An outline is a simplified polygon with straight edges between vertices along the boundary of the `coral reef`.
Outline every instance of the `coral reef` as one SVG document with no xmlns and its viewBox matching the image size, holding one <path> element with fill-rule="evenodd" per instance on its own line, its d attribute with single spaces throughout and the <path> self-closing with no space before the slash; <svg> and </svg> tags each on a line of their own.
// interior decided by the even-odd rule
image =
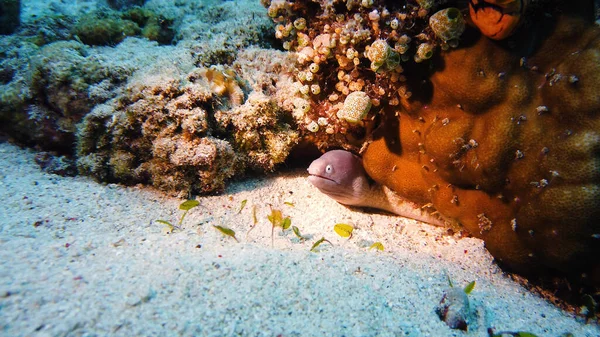
<svg viewBox="0 0 600 337">
<path fill-rule="evenodd" d="M 40 166 L 59 173 L 72 172 L 61 167 L 68 160 L 76 160 L 78 171 L 103 181 L 151 184 L 163 190 L 178 193 L 209 193 L 221 190 L 227 179 L 250 170 L 262 172 L 273 170 L 286 159 L 293 146 L 300 141 L 292 113 L 291 93 L 293 86 L 289 76 L 294 70 L 288 66 L 294 58 L 274 50 L 242 49 L 252 43 L 265 44 L 263 36 L 273 27 L 260 4 L 215 3 L 213 7 L 195 6 L 191 3 L 176 6 L 150 1 L 142 8 L 135 7 L 121 14 L 99 6 L 80 17 L 57 13 L 50 18 L 28 20 L 20 36 L 8 36 L 0 38 L 0 52 L 7 57 L 0 59 L 0 118 L 2 130 L 19 142 L 38 147 L 56 154 L 39 156 Z M 179 39 L 186 37 L 178 46 L 164 46 L 125 35 L 145 36 L 161 43 L 171 43 L 175 30 L 164 36 L 165 28 L 178 26 L 163 17 L 183 14 Z M 211 19 L 206 28 L 194 37 L 187 35 L 192 26 L 186 21 L 201 15 Z M 227 40 L 228 56 L 219 57 L 219 39 L 211 40 L 219 28 Z M 194 67 L 205 59 L 234 66 L 218 65 Z M 215 47 L 212 54 L 196 46 Z M 255 24 L 252 19 L 258 12 L 263 17 Z M 48 22 L 47 31 L 36 29 Z M 69 40 L 73 37 L 82 41 Z"/>
<path fill-rule="evenodd" d="M 208 193 L 222 190 L 227 179 L 241 175 L 248 169 L 263 172 L 272 170 L 286 159 L 291 149 L 299 141 L 298 132 L 294 130 L 290 112 L 280 108 L 277 99 L 266 96 L 262 91 L 271 92 L 265 83 L 272 83 L 269 74 L 249 70 L 249 66 L 257 64 L 240 58 L 238 66 L 243 70 L 239 72 L 255 75 L 252 86 L 232 68 L 223 66 L 207 68 L 196 68 L 185 74 L 181 69 L 164 68 L 148 70 L 138 74 L 128 85 L 123 97 L 106 104 L 98 106 L 86 117 L 81 125 L 77 140 L 77 165 L 81 173 L 91 175 L 102 181 L 118 181 L 130 184 L 147 183 L 163 190 L 175 193 Z M 257 55 L 256 51 L 247 55 Z M 271 56 L 271 64 L 276 63 Z"/>
<path fill-rule="evenodd" d="M 91 175 L 102 181 L 125 181 L 129 183 L 149 183 L 160 189 L 171 191 L 184 191 L 209 192 L 223 187 L 223 181 L 239 171 L 241 161 L 228 142 L 214 137 L 210 134 L 207 113 L 202 106 L 211 100 L 211 92 L 205 87 L 192 81 L 186 86 L 181 86 L 179 77 L 171 75 L 152 80 L 147 77 L 130 83 L 124 99 L 114 103 L 99 106 L 86 116 L 80 129 L 77 147 L 78 156 L 77 163 L 80 172 Z"/>
<path fill-rule="evenodd" d="M 258 171 L 273 171 L 276 164 L 282 163 L 287 157 L 291 149 L 299 140 L 298 132 L 292 129 L 290 124 L 282 122 L 285 118 L 284 112 L 279 109 L 275 101 L 261 93 L 252 93 L 244 104 L 229 111 L 216 111 L 215 118 L 219 127 L 225 130 L 231 130 L 234 136 L 234 144 L 239 153 L 246 154 L 248 167 Z"/>
<path fill-rule="evenodd" d="M 456 47 L 465 27 L 463 13 L 457 8 L 448 7 L 452 2 L 422 1 L 416 2 L 408 1 L 395 4 L 377 0 L 361 1 L 307 1 L 263 0 L 267 13 L 276 23 L 275 36 L 283 41 L 283 48 L 293 52 L 297 55 L 296 86 L 296 108 L 294 115 L 303 134 L 312 134 L 311 138 L 321 148 L 336 146 L 352 149 L 359 148 L 374 120 L 386 106 L 398 106 L 410 97 L 412 90 L 406 82 L 406 69 L 415 68 L 415 63 L 425 63 L 440 49 L 445 50 Z M 354 101 L 353 92 L 361 92 L 361 98 L 370 97 L 372 109 L 348 119 L 347 100 Z"/>
<path fill-rule="evenodd" d="M 119 95 L 128 78 L 139 68 L 144 68 L 155 62 L 164 62 L 165 58 L 172 62 L 177 62 L 183 67 L 188 63 L 187 70 L 192 68 L 190 57 L 171 47 L 158 47 L 155 42 L 150 42 L 138 39 L 128 39 L 114 48 L 92 48 L 76 41 L 58 41 L 39 47 L 33 43 L 25 41 L 18 41 L 20 37 L 8 37 L 0 42 L 0 51 L 8 57 L 0 61 L 0 68 L 5 77 L 0 86 L 3 90 L 0 95 L 0 129 L 22 143 L 39 146 L 43 149 L 64 154 L 74 154 L 74 144 L 78 122 L 95 106 Z"/>
<path fill-rule="evenodd" d="M 19 30 L 20 36 L 0 38 L 0 119 L 3 130 L 20 140 L 58 153 L 38 156 L 39 164 L 56 173 L 71 174 L 70 159 L 59 155 L 73 155 L 79 172 L 107 182 L 144 183 L 172 193 L 213 193 L 222 190 L 228 180 L 251 171 L 266 172 L 276 169 L 297 145 L 313 144 L 322 149 L 336 147 L 358 150 L 369 137 L 373 138 L 363 157 L 368 175 L 410 201 L 436 210 L 486 241 L 486 246 L 499 262 L 519 272 L 530 273 L 549 268 L 576 275 L 591 283 L 600 281 L 600 269 L 594 257 L 599 255 L 599 217 L 598 133 L 598 28 L 591 27 L 592 17 L 582 21 L 580 12 L 567 6 L 541 13 L 535 26 L 519 29 L 524 11 L 505 31 L 508 41 L 490 41 L 462 20 L 469 10 L 463 1 L 409 1 L 396 4 L 381 0 L 349 1 L 263 1 L 266 10 L 255 3 L 220 2 L 206 7 L 198 5 L 169 5 L 169 11 L 162 11 L 161 2 L 148 0 L 143 8 L 134 8 L 124 13 L 92 11 L 89 18 L 55 17 L 49 27 L 64 27 L 50 31 L 38 30 L 31 20 Z M 275 45 L 268 37 L 274 34 L 287 53 L 259 48 Z M 499 7 L 490 7 L 470 17 L 485 34 L 480 16 Z M 95 25 L 83 26 L 90 19 Z"/>
<path fill-rule="evenodd" d="M 488 249 L 501 265 L 527 275 L 557 271 L 570 275 L 577 281 L 600 285 L 600 265 L 597 258 L 600 253 L 600 178 L 598 171 L 600 138 L 598 112 L 600 108 L 600 28 L 593 25 L 592 1 L 558 6 L 557 11 L 540 19 L 536 29 L 522 30 L 507 43 L 498 43 L 478 34 L 470 34 L 465 47 L 445 52 L 438 65 L 439 70 L 416 88 L 411 99 L 396 116 L 391 111 L 383 127 L 376 132 L 363 157 L 367 173 L 380 183 L 390 187 L 404 198 L 433 209 L 461 224 L 473 235 L 483 239 Z M 532 42 L 540 46 L 532 49 Z"/>
<path fill-rule="evenodd" d="M 73 127 L 92 107 L 120 94 L 128 77 L 138 69 L 146 67 L 150 63 L 164 62 L 168 54 L 189 54 L 189 48 L 194 49 L 194 45 L 205 45 L 217 51 L 218 47 L 208 41 L 214 33 L 204 27 L 198 41 L 190 41 L 192 36 L 178 36 L 187 39 L 179 48 L 165 50 L 155 45 L 125 37 L 130 33 L 170 45 L 178 25 L 165 17 L 181 16 L 184 28 L 189 29 L 185 21 L 213 14 L 223 14 L 223 8 L 227 8 L 230 14 L 220 16 L 225 22 L 215 28 L 222 30 L 222 34 L 239 38 L 239 44 L 227 44 L 236 54 L 239 48 L 255 43 L 262 39 L 260 24 L 250 24 L 258 9 L 264 11 L 260 4 L 249 5 L 249 1 L 237 7 L 234 3 L 215 3 L 220 9 L 214 12 L 212 8 L 186 3 L 177 4 L 148 1 L 144 8 L 134 8 L 123 13 L 113 11 L 101 6 L 93 6 L 88 3 L 74 7 L 53 3 L 46 8 L 34 9 L 27 7 L 26 19 L 17 36 L 3 36 L 0 40 L 0 84 L 3 90 L 0 96 L 0 118 L 3 122 L 1 128 L 22 142 L 40 145 L 44 148 L 62 153 L 73 153 Z M 91 44 L 107 44 L 115 48 L 101 48 L 91 47 L 71 39 L 78 39 Z M 169 62 L 174 62 L 189 72 L 188 62 L 172 58 Z M 48 135 L 67 132 L 68 138 Z M 237 25 L 230 18 L 246 19 Z M 109 29 L 115 21 L 118 27 L 114 32 Z M 233 61 L 215 57 L 214 62 Z M 206 27 L 214 23 L 220 15 L 216 15 Z M 61 144 L 59 149 L 49 144 Z M 123 30 L 121 24 L 132 29 Z M 99 25 L 99 29 L 94 31 L 94 25 Z M 269 21 L 265 15 L 263 23 Z M 55 121 L 60 118 L 64 120 L 59 123 Z M 46 141 L 55 137 L 57 141 Z M 238 100 L 243 103 L 243 95 Z M 40 127 L 43 122 L 48 127 Z M 198 56 L 195 62 L 201 63 Z"/>
</svg>

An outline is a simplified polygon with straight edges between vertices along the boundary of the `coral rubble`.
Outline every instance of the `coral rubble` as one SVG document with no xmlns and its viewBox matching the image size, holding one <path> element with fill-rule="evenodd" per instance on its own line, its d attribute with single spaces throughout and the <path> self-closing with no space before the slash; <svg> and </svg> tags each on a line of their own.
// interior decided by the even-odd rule
<svg viewBox="0 0 600 337">
<path fill-rule="evenodd" d="M 452 329 L 457 329 L 465 331 L 469 331 L 469 323 L 475 321 L 474 312 L 469 302 L 468 295 L 463 289 L 452 287 L 450 287 L 444 290 L 444 294 L 439 304 L 435 309 L 436 313 L 440 318 L 443 321 Z"/>
</svg>

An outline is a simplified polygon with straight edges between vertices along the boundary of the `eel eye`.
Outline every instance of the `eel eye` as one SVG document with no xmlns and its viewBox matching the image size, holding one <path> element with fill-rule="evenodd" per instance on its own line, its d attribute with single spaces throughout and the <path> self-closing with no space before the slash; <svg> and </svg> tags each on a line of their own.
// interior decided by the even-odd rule
<svg viewBox="0 0 600 337">
<path fill-rule="evenodd" d="M 332 173 L 333 169 L 334 168 L 330 165 L 327 165 L 325 169 L 325 172 L 328 173 Z"/>
</svg>

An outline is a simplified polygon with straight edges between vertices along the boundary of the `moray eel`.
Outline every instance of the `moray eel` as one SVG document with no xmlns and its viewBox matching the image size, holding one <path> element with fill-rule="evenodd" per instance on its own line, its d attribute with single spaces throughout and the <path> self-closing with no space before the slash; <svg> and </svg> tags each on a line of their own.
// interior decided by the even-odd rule
<svg viewBox="0 0 600 337">
<path fill-rule="evenodd" d="M 308 181 L 322 192 L 343 205 L 378 209 L 409 218 L 439 226 L 447 225 L 445 221 L 428 212 L 430 209 L 420 207 L 416 204 L 400 197 L 387 187 L 372 182 L 368 177 L 363 167 L 361 159 L 352 153 L 344 150 L 334 150 L 326 153 L 316 160 L 312 162 L 308 169 L 309 176 Z"/>
</svg>

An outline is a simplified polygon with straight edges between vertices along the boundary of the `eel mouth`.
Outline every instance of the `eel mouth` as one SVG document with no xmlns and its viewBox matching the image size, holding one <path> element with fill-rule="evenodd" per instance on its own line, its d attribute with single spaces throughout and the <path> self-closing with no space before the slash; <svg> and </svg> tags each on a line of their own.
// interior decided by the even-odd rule
<svg viewBox="0 0 600 337">
<path fill-rule="evenodd" d="M 352 191 L 340 183 L 333 179 L 316 174 L 309 174 L 308 178 L 309 182 L 321 192 L 338 202 L 347 205 L 353 204 L 351 200 Z"/>
<path fill-rule="evenodd" d="M 324 182 L 324 181 L 333 183 L 337 185 L 340 185 L 340 183 L 332 179 L 321 175 L 315 174 L 311 174 L 309 173 L 308 181 L 309 180 L 314 186 L 315 184 L 315 182 Z"/>
</svg>

